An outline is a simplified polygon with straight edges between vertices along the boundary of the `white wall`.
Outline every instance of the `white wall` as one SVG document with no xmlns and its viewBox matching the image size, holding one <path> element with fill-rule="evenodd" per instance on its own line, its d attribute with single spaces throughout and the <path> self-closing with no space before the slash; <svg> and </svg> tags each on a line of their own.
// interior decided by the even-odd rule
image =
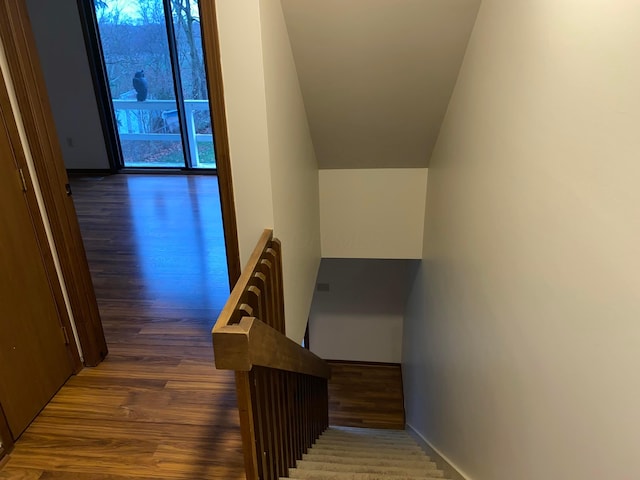
<svg viewBox="0 0 640 480">
<path fill-rule="evenodd" d="M 58 137 L 66 167 L 72 169 L 109 169 L 109 162 L 100 120 L 76 0 L 26 0 L 27 5 L 56 127 Z"/>
<path fill-rule="evenodd" d="M 417 267 L 417 261 L 402 260 L 335 259 L 323 259 L 318 274 L 318 288 L 314 296 L 309 323 L 310 349 L 324 359 L 401 363 L 403 319 L 408 287 Z"/>
<path fill-rule="evenodd" d="M 640 366 L 640 215 L 640 162 L 640 63 L 638 59 L 640 3 L 618 0 L 578 2 L 571 0 L 484 0 L 430 166 L 423 267 L 415 282 L 405 321 L 403 361 L 408 422 L 474 480 L 638 478 Z"/>
<path fill-rule="evenodd" d="M 287 335 L 297 341 L 302 339 L 308 316 L 320 257 L 319 217 L 317 166 L 285 24 L 279 0 L 217 0 L 217 9 L 234 189 L 242 265 L 244 265 L 263 228 L 274 228 L 274 235 L 282 240 Z"/>
<path fill-rule="evenodd" d="M 223 80 L 237 222 L 241 264 L 245 265 L 258 239 L 265 228 L 273 228 L 274 223 L 265 91 L 261 32 L 260 7 L 257 0 L 216 0 Z"/>
<path fill-rule="evenodd" d="M 282 0 L 316 149 L 320 169 L 345 168 L 427 167 L 457 75 L 480 2 L 474 0 Z"/>
<path fill-rule="evenodd" d="M 396 169 L 354 169 L 320 170 L 320 209 L 322 252 L 323 258 L 361 258 L 418 259 L 422 257 L 422 246 L 425 202 L 427 183 L 427 168 Z"/>
<path fill-rule="evenodd" d="M 320 231 L 318 169 L 295 65 L 280 0 L 261 0 L 260 5 L 268 130 L 274 217 L 274 231 L 281 240 L 283 247 L 283 274 L 285 285 L 285 309 L 287 335 L 299 341 L 304 335 L 320 260 Z"/>
</svg>

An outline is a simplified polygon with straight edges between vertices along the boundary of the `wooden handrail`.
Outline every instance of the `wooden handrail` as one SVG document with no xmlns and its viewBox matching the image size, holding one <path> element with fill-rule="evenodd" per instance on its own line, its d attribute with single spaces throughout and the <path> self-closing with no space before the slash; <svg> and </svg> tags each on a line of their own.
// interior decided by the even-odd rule
<svg viewBox="0 0 640 480">
<path fill-rule="evenodd" d="M 216 368 L 236 371 L 236 389 L 247 480 L 276 480 L 286 475 L 328 425 L 328 379 L 330 375 L 329 364 L 287 337 L 285 331 L 281 249 L 280 241 L 273 238 L 272 230 L 264 230 L 212 331 Z"/>
<path fill-rule="evenodd" d="M 258 310 L 274 310 L 263 307 L 252 307 L 250 303 L 260 303 L 257 292 L 252 298 L 248 298 L 252 281 L 265 260 L 265 252 L 269 255 L 271 250 L 280 251 L 279 242 L 273 239 L 272 230 L 266 229 L 262 234 L 249 260 L 218 319 L 212 331 L 216 368 L 239 371 L 249 371 L 254 366 L 259 366 L 306 374 L 323 378 L 330 378 L 330 367 L 326 362 L 290 339 L 271 325 L 267 324 L 257 317 Z M 281 284 L 270 287 L 274 293 L 268 298 L 277 305 L 278 312 L 273 316 L 277 317 L 273 323 L 284 331 L 283 308 L 279 307 L 282 301 L 275 298 L 281 295 Z M 277 272 L 279 268 L 273 268 L 277 283 L 282 281 Z M 279 252 L 276 259 L 271 258 L 272 263 L 279 261 Z M 276 248 L 271 247 L 276 242 Z"/>
<path fill-rule="evenodd" d="M 330 378 L 330 367 L 325 361 L 254 317 L 243 317 L 238 325 L 228 325 L 213 332 L 213 339 L 216 368 L 239 371 L 250 371 L 254 365 L 298 373 L 306 374 L 327 379 Z"/>
</svg>

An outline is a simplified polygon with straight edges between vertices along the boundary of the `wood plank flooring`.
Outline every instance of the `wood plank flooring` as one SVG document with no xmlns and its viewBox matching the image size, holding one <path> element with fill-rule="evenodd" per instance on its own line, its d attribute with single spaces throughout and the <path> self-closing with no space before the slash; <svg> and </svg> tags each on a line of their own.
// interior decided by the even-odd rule
<svg viewBox="0 0 640 480">
<path fill-rule="evenodd" d="M 328 361 L 332 369 L 332 376 L 329 382 L 329 415 L 330 425 L 372 428 L 405 429 L 405 420 L 403 390 L 401 368 L 400 364 L 387 364 L 341 361 Z"/>
<path fill-rule="evenodd" d="M 210 330 L 228 295 L 224 249 L 216 176 L 115 175 L 103 178 L 73 178 L 72 186 L 110 352 L 106 360 L 97 368 L 86 368 L 68 381 L 17 442 L 0 474 L 0 479 L 46 480 L 205 479 L 241 479 L 244 474 L 233 373 L 214 369 Z"/>
</svg>

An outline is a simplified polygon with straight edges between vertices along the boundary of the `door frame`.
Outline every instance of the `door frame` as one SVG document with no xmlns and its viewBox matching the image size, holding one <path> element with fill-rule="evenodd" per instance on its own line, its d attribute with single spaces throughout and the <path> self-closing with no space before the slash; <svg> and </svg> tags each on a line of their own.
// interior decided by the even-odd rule
<svg viewBox="0 0 640 480">
<path fill-rule="evenodd" d="M 98 26 L 95 20 L 95 16 L 89 3 L 83 0 L 77 0 L 77 5 L 87 52 L 87 58 L 92 78 L 94 92 L 106 148 L 110 172 L 116 174 L 122 167 L 118 161 L 123 158 L 118 135 L 117 124 L 113 109 L 108 107 L 107 102 L 102 101 L 102 98 L 110 98 L 107 75 L 102 61 L 103 55 L 101 42 L 98 38 L 99 34 L 93 35 L 92 32 L 98 32 Z"/>
<path fill-rule="evenodd" d="M 61 285 L 59 281 L 52 250 L 50 246 L 35 190 L 34 184 L 30 175 L 17 124 L 12 112 L 12 108 L 3 73 L 0 70 L 0 129 L 2 124 L 6 125 L 7 132 L 12 148 L 15 162 L 24 180 L 24 193 L 39 249 L 41 253 L 46 274 L 53 296 L 58 316 L 68 338 L 67 349 L 74 373 L 79 372 L 82 368 L 79 351 L 75 341 L 73 341 L 71 320 L 66 305 Z"/>
<path fill-rule="evenodd" d="M 214 149 L 216 157 L 216 169 L 198 169 L 182 170 L 196 174 L 206 174 L 214 170 L 218 178 L 221 209 L 230 289 L 234 287 L 241 273 L 237 226 L 225 103 L 215 0 L 198 1 L 202 37 L 202 43 L 212 125 Z M 87 54 L 106 144 L 108 151 L 111 171 L 114 173 L 124 167 L 116 160 L 122 158 L 116 123 L 112 108 L 108 108 L 102 98 L 110 98 L 107 75 L 102 60 L 103 56 L 98 27 L 90 0 L 76 0 L 87 50 Z M 147 170 L 153 172 L 153 167 Z"/>
<path fill-rule="evenodd" d="M 65 284 L 71 309 L 82 350 L 85 365 L 94 366 L 100 363 L 108 352 L 84 247 L 64 165 L 51 110 L 26 7 L 24 0 L 0 0 L 0 34 L 9 66 L 9 74 L 16 93 L 19 113 L 23 123 L 28 147 L 32 155 L 35 173 L 41 191 L 46 214 L 49 220 L 53 242 L 57 251 L 61 271 Z M 53 280 L 58 277 L 49 277 Z"/>
<path fill-rule="evenodd" d="M 18 109 L 24 125 L 28 147 L 32 154 L 36 177 L 40 188 L 60 266 L 86 366 L 96 366 L 104 359 L 108 351 L 96 298 L 78 221 L 58 140 L 25 0 L 0 0 L 0 36 L 9 66 L 9 73 L 16 92 Z M 225 107 L 215 2 L 201 2 L 200 9 L 204 54 L 213 126 L 223 224 L 230 287 L 234 286 L 241 272 Z"/>
<path fill-rule="evenodd" d="M 212 118 L 214 145 L 220 196 L 227 261 L 230 290 L 231 291 L 240 277 L 241 269 L 233 185 L 228 131 L 223 83 L 220 48 L 215 0 L 199 1 L 205 73 L 208 85 L 210 109 Z"/>
<path fill-rule="evenodd" d="M 241 269 L 231 165 L 222 72 L 215 0 L 198 1 L 202 37 L 202 43 L 212 125 L 214 149 L 216 157 L 216 169 L 191 169 L 187 172 L 197 174 L 205 174 L 213 170 L 218 177 L 220 200 L 222 215 L 230 290 L 234 287 L 241 273 Z M 104 57 L 99 36 L 99 31 L 92 5 L 92 0 L 77 0 L 77 6 L 87 49 L 87 55 L 90 68 L 103 131 L 108 152 L 113 152 L 109 156 L 111 171 L 114 173 L 124 167 L 115 160 L 122 158 L 116 123 L 112 108 L 108 108 L 102 98 L 110 98 L 107 75 L 102 61 Z M 169 0 L 163 0 L 164 7 Z M 149 173 L 153 172 L 153 168 L 148 168 Z M 166 16 L 166 22 L 171 20 Z M 168 38 L 172 36 L 168 31 Z"/>
</svg>

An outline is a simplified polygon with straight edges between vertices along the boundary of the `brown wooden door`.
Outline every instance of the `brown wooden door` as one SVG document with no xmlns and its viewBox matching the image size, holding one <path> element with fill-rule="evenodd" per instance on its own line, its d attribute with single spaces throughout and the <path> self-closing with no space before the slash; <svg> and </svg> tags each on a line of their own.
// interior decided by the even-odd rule
<svg viewBox="0 0 640 480">
<path fill-rule="evenodd" d="M 17 438 L 71 375 L 72 367 L 53 294 L 44 265 L 43 252 L 40 247 L 17 167 L 16 160 L 4 118 L 7 113 L 0 108 L 0 404 L 5 414 L 13 437 Z"/>
</svg>

